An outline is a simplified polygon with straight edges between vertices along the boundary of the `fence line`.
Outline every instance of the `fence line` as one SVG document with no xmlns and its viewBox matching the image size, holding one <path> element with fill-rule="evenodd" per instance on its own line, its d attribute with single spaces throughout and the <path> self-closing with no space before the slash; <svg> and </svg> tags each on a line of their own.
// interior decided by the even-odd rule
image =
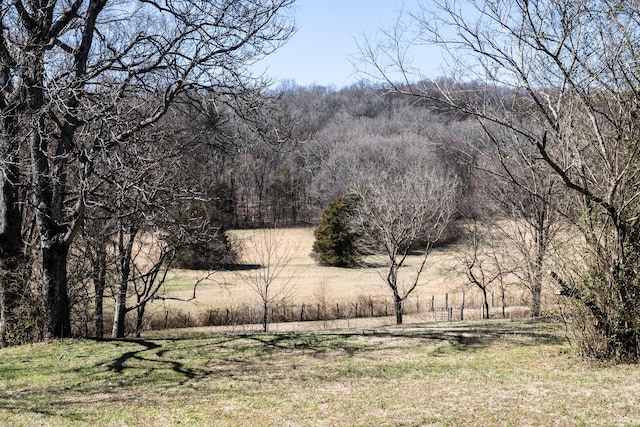
<svg viewBox="0 0 640 427">
<path fill-rule="evenodd" d="M 273 304 L 268 314 L 268 323 L 343 320 L 394 316 L 394 305 L 390 298 L 385 296 L 363 296 L 347 302 L 343 301 L 329 304 L 318 302 L 291 303 L 286 301 Z M 262 310 L 257 303 L 195 311 L 187 311 L 171 310 L 165 307 L 158 311 L 150 313 L 145 320 L 145 330 L 155 330 L 203 326 L 236 326 L 260 324 L 262 320 Z M 425 320 L 442 321 L 453 321 L 482 317 L 482 298 L 475 293 L 462 292 L 437 296 L 433 295 L 424 304 L 425 294 L 413 296 L 403 302 L 403 315 L 422 315 Z M 489 300 L 492 316 L 502 316 L 504 311 L 493 304 L 497 301 L 502 308 L 502 297 Z M 511 298 L 506 301 L 508 306 L 523 306 L 522 302 Z M 127 330 L 134 330 L 133 316 L 127 316 Z M 111 330 L 110 319 L 106 316 L 105 323 L 106 334 Z M 91 328 L 93 324 L 89 323 L 86 327 Z"/>
</svg>

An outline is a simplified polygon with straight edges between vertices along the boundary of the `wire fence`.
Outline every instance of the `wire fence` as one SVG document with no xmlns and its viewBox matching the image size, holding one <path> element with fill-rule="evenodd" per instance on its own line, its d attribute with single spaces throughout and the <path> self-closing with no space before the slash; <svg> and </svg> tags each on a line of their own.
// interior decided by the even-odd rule
<svg viewBox="0 0 640 427">
<path fill-rule="evenodd" d="M 489 314 L 485 313 L 482 296 L 472 293 L 460 292 L 428 297 L 417 295 L 402 301 L 403 316 L 417 316 L 424 321 L 453 321 L 479 319 L 490 317 L 525 317 L 530 313 L 523 297 L 511 296 L 505 298 L 489 295 Z M 268 306 L 267 319 L 268 324 L 276 323 L 326 321 L 344 320 L 395 316 L 395 307 L 391 298 L 386 296 L 361 296 L 350 301 L 330 302 L 315 302 L 297 303 L 284 300 Z M 252 328 L 258 329 L 263 320 L 264 313 L 261 304 L 256 302 L 224 307 L 197 308 L 192 311 L 166 308 L 151 310 L 144 319 L 144 330 L 161 330 L 168 329 L 213 326 L 226 326 L 237 327 L 245 325 L 259 325 Z M 94 335 L 92 316 L 88 313 L 82 325 L 78 325 L 86 336 Z M 135 316 L 128 315 L 126 329 L 129 333 L 135 329 Z M 112 318 L 105 312 L 105 335 L 109 335 L 112 325 Z"/>
<path fill-rule="evenodd" d="M 405 300 L 402 305 L 403 315 L 421 315 L 425 320 L 442 321 L 453 321 L 492 317 L 522 317 L 528 315 L 528 309 L 521 300 L 513 298 L 502 299 L 492 298 L 489 304 L 490 310 L 488 314 L 484 312 L 482 301 L 475 296 L 459 293 L 437 297 L 433 296 L 425 301 L 424 297 L 416 296 Z M 346 302 L 324 303 L 313 302 L 309 303 L 295 303 L 284 301 L 272 304 L 268 308 L 267 319 L 268 323 L 276 323 L 337 320 L 348 319 L 386 317 L 395 315 L 394 303 L 390 298 L 369 296 Z M 242 304 L 233 307 L 213 308 L 192 313 L 166 309 L 161 313 L 155 313 L 147 319 L 146 329 L 163 329 L 202 326 L 226 326 L 260 324 L 263 320 L 264 312 L 260 304 Z"/>
</svg>

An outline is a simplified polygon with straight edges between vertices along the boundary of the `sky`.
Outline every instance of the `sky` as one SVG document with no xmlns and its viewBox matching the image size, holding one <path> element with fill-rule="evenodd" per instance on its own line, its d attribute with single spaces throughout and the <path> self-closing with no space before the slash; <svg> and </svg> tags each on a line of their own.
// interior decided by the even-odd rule
<svg viewBox="0 0 640 427">
<path fill-rule="evenodd" d="M 387 27 L 394 23 L 400 10 L 417 10 L 418 0 L 296 0 L 294 9 L 297 31 L 287 43 L 260 63 L 257 68 L 260 71 L 265 70 L 267 75 L 279 81 L 292 80 L 300 86 L 310 86 L 315 85 L 341 87 L 348 86 L 362 80 L 365 76 L 357 74 L 349 58 L 359 53 L 356 40 L 363 40 L 364 34 L 374 39 L 378 29 Z M 420 58 L 417 62 L 422 72 L 429 74 L 437 72 L 439 62 L 437 52 Z"/>
</svg>

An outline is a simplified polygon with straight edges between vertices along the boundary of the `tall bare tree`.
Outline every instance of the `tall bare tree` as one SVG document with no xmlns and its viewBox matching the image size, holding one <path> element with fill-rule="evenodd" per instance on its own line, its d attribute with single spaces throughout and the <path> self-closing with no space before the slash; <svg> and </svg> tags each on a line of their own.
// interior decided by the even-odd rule
<svg viewBox="0 0 640 427">
<path fill-rule="evenodd" d="M 249 73 L 251 63 L 274 50 L 291 35 L 292 28 L 284 13 L 294 0 L 146 1 L 76 0 L 29 1 L 19 0 L 0 4 L 0 20 L 4 29 L 0 35 L 0 96 L 3 197 L 3 247 L 16 240 L 16 230 L 22 229 L 17 212 L 26 202 L 35 213 L 39 245 L 38 258 L 46 338 L 68 336 L 70 332 L 66 266 L 69 247 L 80 227 L 87 198 L 87 184 L 97 153 L 118 144 L 130 143 L 137 132 L 157 122 L 181 93 L 197 90 L 206 99 L 206 91 L 233 94 L 255 85 Z M 5 263 L 14 256 L 14 249 L 0 253 Z M 15 200 L 18 188 L 27 188 L 22 200 Z"/>
<path fill-rule="evenodd" d="M 554 174 L 550 174 L 532 151 L 529 145 L 513 139 L 510 145 L 497 151 L 492 141 L 481 138 L 477 138 L 462 150 L 475 150 L 476 154 L 472 160 L 473 166 L 477 171 L 477 180 L 473 190 L 475 201 L 469 208 L 471 219 L 485 221 L 493 230 L 494 237 L 500 236 L 509 248 L 510 267 L 506 269 L 517 272 L 523 285 L 530 293 L 530 312 L 533 317 L 540 316 L 543 287 L 548 280 L 545 270 L 560 232 L 566 228 L 566 219 L 562 212 L 566 206 L 564 199 L 562 183 Z M 464 156 L 460 156 L 461 161 L 465 161 Z"/>
<path fill-rule="evenodd" d="M 446 107 L 476 118 L 497 148 L 509 146 L 514 138 L 529 145 L 537 163 L 562 183 L 572 201 L 573 222 L 583 233 L 586 243 L 583 253 L 583 263 L 558 281 L 564 292 L 580 309 L 579 320 L 595 334 L 586 341 L 598 343 L 582 349 L 594 357 L 640 360 L 640 308 L 637 296 L 640 292 L 638 245 L 640 197 L 637 184 L 640 167 L 637 119 L 640 108 L 640 74 L 637 45 L 640 40 L 640 2 L 612 0 L 503 0 L 469 1 L 443 0 L 434 2 L 413 15 L 417 37 L 411 40 L 444 46 L 459 78 L 483 82 L 481 90 L 471 91 L 454 81 L 450 85 L 435 82 L 395 88 L 420 96 L 436 98 Z M 363 52 L 373 73 L 384 73 L 389 65 L 408 74 L 409 64 L 390 47 L 406 49 L 413 42 L 399 33 L 386 33 L 395 42 L 382 45 L 364 44 Z"/>
</svg>

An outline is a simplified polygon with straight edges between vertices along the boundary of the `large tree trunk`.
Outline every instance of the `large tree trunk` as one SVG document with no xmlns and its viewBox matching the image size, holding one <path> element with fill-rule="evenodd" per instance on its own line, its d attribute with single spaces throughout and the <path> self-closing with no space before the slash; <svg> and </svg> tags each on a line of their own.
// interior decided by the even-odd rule
<svg viewBox="0 0 640 427">
<path fill-rule="evenodd" d="M 45 153 L 47 152 L 46 143 L 41 141 L 39 135 L 35 135 L 31 146 L 33 166 L 34 196 L 34 205 L 37 206 L 36 215 L 40 245 L 40 254 L 42 265 L 42 278 L 41 286 L 44 306 L 43 310 L 44 334 L 46 339 L 69 336 L 70 332 L 70 318 L 67 288 L 67 258 L 69 248 L 68 244 L 70 233 L 68 225 L 61 225 L 63 208 L 59 193 L 53 190 L 50 181 L 50 174 Z"/>
<path fill-rule="evenodd" d="M 55 159 L 50 163 L 51 133 L 46 123 L 47 112 L 45 108 L 44 82 L 45 78 L 44 52 L 40 51 L 28 65 L 29 69 L 25 76 L 27 90 L 25 103 L 30 107 L 30 129 L 29 146 L 31 166 L 31 181 L 40 248 L 40 258 L 42 265 L 41 285 L 43 304 L 44 339 L 68 337 L 71 331 L 68 294 L 67 289 L 67 258 L 69 247 L 68 243 L 73 233 L 69 224 L 63 217 L 66 176 L 66 145 L 59 143 L 56 148 Z M 34 30 L 35 44 L 41 46 L 43 35 Z"/>
<path fill-rule="evenodd" d="M 42 291 L 44 306 L 44 329 L 45 339 L 69 337 L 71 333 L 69 303 L 67 285 L 67 264 L 68 246 L 62 243 L 52 242 L 49 244 L 43 241 L 42 252 Z"/>
<path fill-rule="evenodd" d="M 21 285 L 12 274 L 17 270 L 22 253 L 22 218 L 18 203 L 18 194 L 16 186 L 18 175 L 16 167 L 10 166 L 0 174 L 0 348 L 4 347 L 9 344 L 6 339 L 7 328 L 12 320 L 11 312 L 17 300 L 17 290 Z"/>
<path fill-rule="evenodd" d="M 6 285 L 4 277 L 0 277 L 0 348 L 4 348 L 7 344 L 6 337 L 6 332 L 8 317 L 8 302 L 6 292 L 7 285 Z M 4 268 L 1 264 L 0 268 Z"/>
</svg>

